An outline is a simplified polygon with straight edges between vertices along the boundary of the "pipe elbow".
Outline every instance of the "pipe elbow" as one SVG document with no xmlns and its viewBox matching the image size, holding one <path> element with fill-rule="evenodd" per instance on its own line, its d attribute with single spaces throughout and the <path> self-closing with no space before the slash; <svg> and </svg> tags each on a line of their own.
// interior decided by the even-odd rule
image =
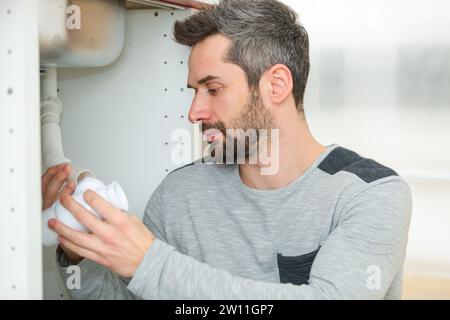
<svg viewBox="0 0 450 320">
<path fill-rule="evenodd" d="M 73 195 L 76 201 L 88 210 L 99 219 L 102 219 L 102 216 L 85 202 L 83 196 L 87 190 L 92 190 L 96 192 L 107 201 L 119 209 L 127 211 L 129 207 L 127 198 L 121 186 L 116 182 L 112 182 L 110 185 L 106 186 L 99 180 L 92 178 L 86 178 L 78 185 Z M 54 205 L 44 211 L 42 221 L 43 225 L 42 226 L 43 242 L 44 246 L 55 246 L 58 242 L 56 233 L 48 227 L 49 220 L 56 219 L 67 226 L 78 231 L 85 232 L 90 231 L 83 225 L 66 209 L 65 209 L 58 200 Z"/>
</svg>

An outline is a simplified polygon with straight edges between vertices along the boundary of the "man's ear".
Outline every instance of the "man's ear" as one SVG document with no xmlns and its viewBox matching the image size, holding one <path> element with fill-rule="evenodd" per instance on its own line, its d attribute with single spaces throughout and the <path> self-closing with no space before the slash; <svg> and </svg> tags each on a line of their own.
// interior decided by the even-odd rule
<svg viewBox="0 0 450 320">
<path fill-rule="evenodd" d="M 293 80 L 292 75 L 288 67 L 282 64 L 276 64 L 269 69 L 266 73 L 266 80 L 270 90 L 271 99 L 274 104 L 280 104 L 288 98 L 293 92 Z"/>
</svg>

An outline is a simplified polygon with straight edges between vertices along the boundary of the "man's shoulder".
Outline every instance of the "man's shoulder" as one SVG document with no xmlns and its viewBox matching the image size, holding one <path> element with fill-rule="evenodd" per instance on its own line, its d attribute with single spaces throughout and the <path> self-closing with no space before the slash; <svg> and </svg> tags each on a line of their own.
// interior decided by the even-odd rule
<svg viewBox="0 0 450 320">
<path fill-rule="evenodd" d="M 330 176 L 348 175 L 348 174 L 352 175 L 355 179 L 368 184 L 374 183 L 380 180 L 387 178 L 395 177 L 399 178 L 398 174 L 392 169 L 372 159 L 363 157 L 351 150 L 341 147 L 337 147 L 332 150 L 318 166 L 320 170 Z"/>
<path fill-rule="evenodd" d="M 321 185 L 328 185 L 327 190 L 337 193 L 340 204 L 363 200 L 371 202 L 375 201 L 386 202 L 388 198 L 408 204 L 410 202 L 411 194 L 410 188 L 403 178 L 398 175 L 396 171 L 372 159 L 364 157 L 353 151 L 342 147 L 336 147 L 319 163 L 318 168 L 321 173 Z"/>
<path fill-rule="evenodd" d="M 364 194 L 369 195 L 390 193 L 390 196 L 404 198 L 410 197 L 410 188 L 403 178 L 398 175 L 396 171 L 370 158 L 363 157 L 356 152 L 340 146 L 337 146 L 329 152 L 323 160 L 319 163 L 317 168 L 319 173 L 316 177 L 315 183 L 320 190 L 323 190 L 325 186 L 331 196 L 333 192 L 341 202 L 360 194 Z"/>
</svg>

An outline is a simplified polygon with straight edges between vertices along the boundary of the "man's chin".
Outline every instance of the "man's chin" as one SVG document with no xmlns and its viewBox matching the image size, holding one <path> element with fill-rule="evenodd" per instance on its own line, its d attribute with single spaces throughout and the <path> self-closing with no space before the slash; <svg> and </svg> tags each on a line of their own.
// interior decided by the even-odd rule
<svg viewBox="0 0 450 320">
<path fill-rule="evenodd" d="M 245 164 L 249 163 L 249 159 L 250 157 L 247 151 L 245 154 L 238 157 L 236 150 L 232 150 L 228 151 L 225 149 L 227 148 L 222 145 L 221 147 L 219 144 L 219 148 L 215 148 L 211 147 L 210 152 L 211 157 L 214 159 L 215 163 L 220 164 Z"/>
</svg>

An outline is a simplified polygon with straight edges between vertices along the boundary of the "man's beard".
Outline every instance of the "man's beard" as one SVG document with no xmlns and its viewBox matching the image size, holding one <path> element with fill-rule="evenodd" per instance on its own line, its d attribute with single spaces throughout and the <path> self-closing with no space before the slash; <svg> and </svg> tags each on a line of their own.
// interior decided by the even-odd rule
<svg viewBox="0 0 450 320">
<path fill-rule="evenodd" d="M 231 119 L 230 124 L 228 127 L 221 121 L 208 124 L 203 124 L 202 130 L 204 134 L 208 130 L 218 130 L 222 134 L 222 138 L 210 143 L 211 151 L 211 156 L 217 160 L 222 160 L 222 163 L 247 163 L 250 157 L 257 157 L 258 147 L 261 141 L 260 130 L 263 129 L 268 133 L 273 127 L 273 120 L 272 116 L 268 110 L 264 105 L 260 96 L 256 89 L 251 91 L 251 95 L 248 103 L 238 117 Z M 222 150 L 222 159 L 216 159 L 216 150 Z M 250 132 L 254 134 L 254 139 L 244 136 L 244 132 Z M 240 145 L 245 146 L 243 152 L 239 152 L 238 147 Z M 267 140 L 263 142 L 267 144 L 271 142 Z"/>
</svg>

